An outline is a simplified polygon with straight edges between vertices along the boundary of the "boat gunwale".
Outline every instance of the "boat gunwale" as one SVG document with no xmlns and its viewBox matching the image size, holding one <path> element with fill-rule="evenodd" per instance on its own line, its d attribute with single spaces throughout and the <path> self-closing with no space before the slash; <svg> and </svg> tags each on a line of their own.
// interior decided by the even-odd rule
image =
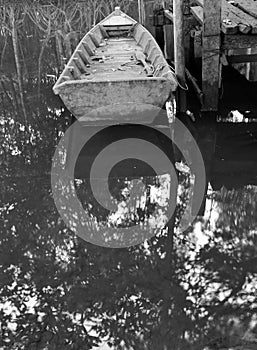
<svg viewBox="0 0 257 350">
<path fill-rule="evenodd" d="M 91 28 L 82 38 L 79 42 L 70 58 L 69 59 L 67 63 L 53 87 L 53 91 L 59 85 L 64 84 L 59 82 L 62 80 L 66 73 L 68 69 L 69 63 L 73 61 L 77 52 L 87 36 L 90 36 L 91 33 L 92 35 L 98 26 L 101 31 L 100 25 L 101 26 L 102 26 L 106 20 L 114 16 L 118 11 L 126 18 L 132 21 L 132 23 L 131 25 L 135 24 L 139 24 L 139 22 L 138 22 L 123 12 L 119 10 L 117 11 L 115 10 L 102 20 Z"/>
<path fill-rule="evenodd" d="M 132 25 L 135 24 L 140 27 L 146 32 L 150 35 L 150 38 L 155 45 L 155 47 L 160 53 L 163 57 L 165 59 L 165 58 L 164 55 L 155 39 L 149 31 L 143 26 L 138 22 L 120 10 L 115 10 L 101 21 L 94 26 L 82 37 L 73 53 L 69 59 L 63 70 L 61 74 L 53 86 L 53 90 L 56 95 L 59 94 L 59 89 L 65 86 L 78 84 L 79 85 L 98 83 L 104 83 L 108 82 L 115 83 L 113 82 L 146 81 L 170 81 L 172 86 L 175 84 L 175 79 L 171 79 L 166 76 L 169 75 L 175 75 L 170 68 L 169 68 L 169 72 L 162 76 L 144 77 L 119 78 L 114 78 L 102 79 L 98 78 L 94 79 L 75 79 L 71 77 L 70 80 L 66 80 L 62 81 L 68 70 L 69 65 L 73 62 L 76 55 L 81 46 L 87 37 L 94 33 L 94 32 L 98 26 L 101 31 L 101 27 L 106 20 L 116 15 L 115 13 L 121 14 L 126 18 L 127 18 L 133 22 Z M 165 61 L 168 68 L 170 65 Z M 176 91 L 176 87 L 171 90 Z"/>
<path fill-rule="evenodd" d="M 140 23 L 134 19 L 119 9 L 117 10 L 115 10 L 108 15 L 93 27 L 91 30 L 97 26 L 98 25 L 103 25 L 105 21 L 106 21 L 110 18 L 116 15 L 121 15 L 123 17 L 128 19 L 133 22 L 132 24 Z M 108 24 L 107 26 L 109 26 Z"/>
<path fill-rule="evenodd" d="M 96 83 L 116 83 L 127 82 L 131 82 L 136 81 L 134 82 L 154 81 L 163 82 L 168 81 L 170 80 L 163 76 L 161 77 L 149 77 L 127 78 L 109 78 L 104 80 L 102 79 L 98 79 L 92 80 L 82 79 L 65 81 L 59 84 L 53 88 L 55 94 L 58 94 L 57 89 L 62 88 L 68 85 L 82 85 L 87 84 L 85 85 Z"/>
</svg>

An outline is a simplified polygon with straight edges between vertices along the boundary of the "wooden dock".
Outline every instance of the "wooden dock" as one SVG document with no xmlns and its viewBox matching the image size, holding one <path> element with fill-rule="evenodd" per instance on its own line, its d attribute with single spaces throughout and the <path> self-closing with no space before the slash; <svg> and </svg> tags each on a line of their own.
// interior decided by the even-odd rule
<svg viewBox="0 0 257 350">
<path fill-rule="evenodd" d="M 222 65 L 232 65 L 249 80 L 257 81 L 257 0 L 197 0 L 193 1 L 187 0 L 181 0 L 184 7 L 184 25 L 183 23 L 184 37 L 185 59 L 186 65 L 196 59 L 201 59 L 202 66 L 201 81 L 200 85 L 193 84 L 201 101 L 203 112 L 214 112 L 218 110 L 220 96 L 219 91 L 222 79 Z M 173 8 L 164 9 L 163 13 L 164 19 L 162 23 L 164 34 L 166 58 L 174 60 L 174 51 L 177 44 L 174 38 L 174 28 L 179 25 L 181 26 L 174 15 L 174 5 L 177 0 L 173 0 Z M 156 26 L 162 25 L 160 19 Z"/>
<path fill-rule="evenodd" d="M 244 72 L 247 79 L 253 78 L 257 60 L 257 3 L 253 0 L 245 0 L 229 1 L 225 0 L 217 1 L 196 0 L 197 6 L 191 6 L 191 12 L 201 26 L 202 43 L 202 77 L 204 100 L 203 109 L 207 110 L 211 109 L 218 110 L 219 95 L 218 91 L 221 84 L 221 65 L 232 64 L 242 72 L 242 68 L 245 68 Z M 216 19 L 215 23 L 220 23 L 220 33 L 214 31 L 210 33 L 210 28 L 214 28 L 212 22 Z M 209 34 L 216 36 L 215 43 L 213 38 Z M 210 59 L 210 51 L 214 56 Z M 211 14 L 213 19 L 209 19 Z M 212 73 L 210 78 L 210 70 Z"/>
<path fill-rule="evenodd" d="M 221 0 L 221 30 L 225 35 L 242 33 L 243 34 L 257 34 L 257 15 L 253 16 L 249 12 L 253 13 L 253 1 L 249 0 L 244 1 L 244 0 L 237 1 L 233 1 Z M 191 11 L 192 13 L 202 25 L 203 23 L 203 12 L 204 0 L 194 0 L 199 5 L 191 6 Z M 255 4 L 256 11 L 257 13 L 257 4 Z"/>
</svg>

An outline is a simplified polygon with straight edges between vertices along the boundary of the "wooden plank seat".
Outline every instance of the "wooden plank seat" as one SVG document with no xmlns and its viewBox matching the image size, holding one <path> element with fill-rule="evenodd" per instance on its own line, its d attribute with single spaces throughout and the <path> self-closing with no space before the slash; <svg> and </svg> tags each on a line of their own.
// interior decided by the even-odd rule
<svg viewBox="0 0 257 350">
<path fill-rule="evenodd" d="M 252 16 L 252 17 L 257 18 L 257 7 L 256 0 L 236 0 L 232 2 L 234 3 L 233 4 L 239 8 L 246 13 L 247 13 Z"/>
</svg>

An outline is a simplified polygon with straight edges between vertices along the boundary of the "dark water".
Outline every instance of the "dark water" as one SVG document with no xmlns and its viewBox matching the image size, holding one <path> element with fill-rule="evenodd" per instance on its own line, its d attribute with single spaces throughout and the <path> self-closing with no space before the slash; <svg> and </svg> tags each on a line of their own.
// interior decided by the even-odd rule
<svg viewBox="0 0 257 350">
<path fill-rule="evenodd" d="M 71 36 L 60 29 L 47 37 L 47 26 L 44 20 L 35 24 L 35 11 L 24 19 L 22 13 L 15 12 L 15 16 L 21 16 L 22 25 L 17 23 L 18 39 L 18 62 L 15 58 L 12 37 L 3 27 L 0 39 L 1 57 L 0 95 L 1 151 L 0 300 L 1 330 L 0 349 L 89 349 L 103 345 L 120 349 L 219 349 L 240 346 L 245 349 L 254 349 L 257 341 L 257 292 L 256 288 L 257 274 L 256 228 L 257 224 L 257 161 L 256 84 L 250 84 L 228 68 L 224 73 L 223 99 L 218 123 L 213 124 L 199 117 L 199 107 L 193 96 L 189 95 L 189 109 L 197 116 L 194 123 L 188 117 L 184 121 L 200 147 L 206 166 L 208 185 L 205 201 L 195 221 L 183 232 L 179 229 L 183 215 L 187 215 L 190 187 L 196 176 L 189 170 L 178 151 L 174 151 L 179 181 L 176 214 L 168 230 L 159 230 L 155 236 L 139 245 L 117 249 L 100 247 L 83 240 L 67 227 L 57 211 L 53 198 L 51 184 L 51 169 L 54 152 L 61 137 L 72 121 L 72 117 L 52 91 L 52 87 L 61 69 L 62 55 L 75 47 L 78 38 L 79 16 Z M 168 196 L 167 184 L 169 180 L 164 176 L 156 178 L 145 164 L 130 161 L 111 171 L 109 181 L 110 191 L 119 203 L 125 203 L 135 185 L 140 203 L 131 202 L 128 212 L 117 211 L 115 218 L 95 200 L 87 178 L 76 182 L 77 192 L 85 210 L 97 222 L 105 225 L 111 222 L 121 227 L 134 225 L 149 220 L 157 209 L 160 216 L 166 208 L 162 200 Z M 237 124 L 233 118 L 234 109 L 246 117 Z M 149 136 L 151 143 L 157 137 L 161 149 L 166 144 L 154 134 Z M 147 172 L 140 183 L 131 180 L 141 176 L 141 171 Z M 21 69 L 21 75 L 17 74 L 17 64 Z M 10 8 L 6 5 L 5 9 L 10 16 Z M 91 147 L 87 154 L 94 154 Z M 6 26 L 11 24 L 6 17 Z"/>
</svg>

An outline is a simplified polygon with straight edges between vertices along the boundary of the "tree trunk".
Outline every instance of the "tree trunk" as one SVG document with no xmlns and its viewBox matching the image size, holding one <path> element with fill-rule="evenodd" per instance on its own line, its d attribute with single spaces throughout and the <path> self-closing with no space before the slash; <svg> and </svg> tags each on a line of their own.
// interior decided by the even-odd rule
<svg viewBox="0 0 257 350">
<path fill-rule="evenodd" d="M 51 30 L 51 21 L 49 18 L 47 32 L 46 37 L 41 48 L 38 61 L 38 99 L 40 99 L 40 95 L 41 77 L 41 67 L 43 54 L 46 46 L 50 38 Z"/>
<path fill-rule="evenodd" d="M 17 106 L 15 104 L 15 98 L 14 96 L 12 101 L 12 98 L 9 96 L 8 91 L 8 90 L 5 85 L 4 81 L 1 81 L 2 88 L 5 94 L 7 100 L 11 106 L 12 106 L 14 115 L 15 115 L 19 114 L 17 112 Z M 3 106 L 4 108 L 5 104 L 3 101 Z"/>
<path fill-rule="evenodd" d="M 71 36 L 72 34 L 71 33 L 67 33 L 64 38 L 65 52 L 65 57 L 67 58 L 67 62 L 70 57 L 71 57 L 72 53 Z"/>
<path fill-rule="evenodd" d="M 18 119 L 19 113 L 19 100 L 17 100 L 17 95 L 16 90 L 14 84 L 14 82 L 12 78 L 9 78 L 9 82 L 11 89 L 13 97 L 14 104 L 15 108 L 15 114 L 17 117 Z"/>
<path fill-rule="evenodd" d="M 4 41 L 5 39 L 4 44 L 1 55 L 0 64 L 0 68 L 1 70 L 3 66 L 3 62 L 6 48 L 7 44 L 7 36 L 6 34 Z"/>
<path fill-rule="evenodd" d="M 64 60 L 66 57 L 66 56 L 63 49 L 62 40 L 62 35 L 60 31 L 57 31 L 55 35 L 56 45 L 59 55 L 60 59 L 60 65 L 61 71 L 64 67 Z"/>
<path fill-rule="evenodd" d="M 22 71 L 20 59 L 19 55 L 18 36 L 15 18 L 14 10 L 11 6 L 10 11 L 10 17 L 11 27 L 12 39 L 14 54 L 16 68 L 18 80 L 19 91 L 21 103 L 21 105 L 23 113 L 25 126 L 27 126 L 27 116 L 24 99 L 23 86 Z"/>
</svg>

